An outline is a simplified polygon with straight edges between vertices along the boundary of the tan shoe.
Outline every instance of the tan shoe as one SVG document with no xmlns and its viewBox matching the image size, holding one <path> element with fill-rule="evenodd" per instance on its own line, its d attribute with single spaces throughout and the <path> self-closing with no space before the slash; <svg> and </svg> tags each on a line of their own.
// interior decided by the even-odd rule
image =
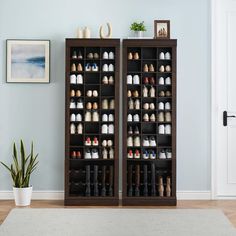
<svg viewBox="0 0 236 236">
<path fill-rule="evenodd" d="M 158 184 L 159 184 L 158 188 L 159 196 L 162 197 L 164 196 L 164 190 L 163 179 L 164 178 L 160 177 L 159 178 Z"/>
<path fill-rule="evenodd" d="M 165 68 L 163 65 L 161 67 L 160 65 L 159 72 L 165 72 Z"/>
<path fill-rule="evenodd" d="M 108 109 L 108 100 L 107 99 L 103 99 L 102 102 L 102 109 Z"/>
<path fill-rule="evenodd" d="M 171 91 L 166 91 L 166 97 L 170 97 L 171 95 Z"/>
<path fill-rule="evenodd" d="M 131 60 L 133 59 L 133 56 L 131 52 L 129 53 L 128 54 L 128 59 Z"/>
<path fill-rule="evenodd" d="M 76 92 L 76 97 L 80 97 L 81 96 L 81 92 L 82 91 L 78 90 Z"/>
<path fill-rule="evenodd" d="M 77 71 L 83 71 L 83 68 L 80 62 L 77 67 Z"/>
<path fill-rule="evenodd" d="M 140 53 L 136 52 L 134 54 L 134 59 L 137 60 L 139 59 L 139 54 Z"/>
<path fill-rule="evenodd" d="M 159 97 L 165 97 L 165 92 L 164 91 L 160 91 L 159 93 Z"/>
<path fill-rule="evenodd" d="M 150 64 L 149 67 L 149 72 L 154 72 L 155 70 L 153 64 Z"/>
<path fill-rule="evenodd" d="M 137 90 L 133 91 L 133 97 L 139 97 L 139 94 Z"/>
<path fill-rule="evenodd" d="M 71 66 L 71 72 L 75 72 L 76 70 L 76 66 L 74 62 Z"/>
<path fill-rule="evenodd" d="M 90 110 L 91 108 L 92 110 L 92 103 L 90 102 L 89 101 L 86 105 L 86 109 Z"/>
<path fill-rule="evenodd" d="M 171 113 L 170 112 L 166 112 L 165 115 L 165 121 L 167 122 L 171 122 Z"/>
<path fill-rule="evenodd" d="M 144 73 L 145 72 L 148 72 L 149 71 L 148 66 L 146 63 L 143 68 Z"/>
<path fill-rule="evenodd" d="M 158 115 L 158 122 L 164 122 L 164 113 L 162 112 L 161 111 Z"/>
<path fill-rule="evenodd" d="M 73 97 L 75 96 L 75 90 L 71 90 L 70 92 L 70 96 Z"/>
<path fill-rule="evenodd" d="M 129 97 L 133 96 L 132 95 L 131 90 L 128 90 L 127 95 Z"/>
<path fill-rule="evenodd" d="M 171 66 L 169 65 L 167 65 L 165 69 L 166 72 L 171 72 Z"/>
<path fill-rule="evenodd" d="M 94 102 L 92 107 L 94 110 L 98 109 L 98 103 L 96 102 Z"/>
<path fill-rule="evenodd" d="M 166 190 L 166 196 L 169 197 L 171 196 L 171 181 L 170 177 L 167 177 L 167 181 Z"/>
</svg>

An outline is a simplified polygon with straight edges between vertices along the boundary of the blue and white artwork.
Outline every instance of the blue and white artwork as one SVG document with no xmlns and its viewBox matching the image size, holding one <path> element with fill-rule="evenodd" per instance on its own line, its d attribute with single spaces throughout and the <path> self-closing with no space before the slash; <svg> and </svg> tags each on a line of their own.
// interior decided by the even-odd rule
<svg viewBox="0 0 236 236">
<path fill-rule="evenodd" d="M 11 48 L 11 77 L 14 78 L 25 78 L 29 79 L 40 78 L 44 78 L 45 76 L 45 45 L 29 45 L 17 44 L 13 44 Z"/>
</svg>

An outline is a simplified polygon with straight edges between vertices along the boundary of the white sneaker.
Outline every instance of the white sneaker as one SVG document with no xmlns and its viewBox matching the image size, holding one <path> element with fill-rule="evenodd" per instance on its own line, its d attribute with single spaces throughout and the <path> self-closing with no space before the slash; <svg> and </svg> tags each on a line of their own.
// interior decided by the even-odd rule
<svg viewBox="0 0 236 236">
<path fill-rule="evenodd" d="M 163 125 L 159 125 L 158 128 L 159 134 L 165 134 L 165 126 Z"/>
<path fill-rule="evenodd" d="M 166 153 L 166 157 L 167 159 L 171 159 L 172 157 L 172 152 L 169 150 L 167 150 Z"/>
<path fill-rule="evenodd" d="M 86 94 L 88 98 L 89 97 L 92 97 L 92 90 L 88 90 Z"/>
<path fill-rule="evenodd" d="M 84 159 L 91 159 L 92 158 L 90 150 L 88 150 L 90 149 L 86 150 L 84 157 Z"/>
<path fill-rule="evenodd" d="M 76 127 L 74 123 L 71 123 L 70 128 L 70 132 L 71 134 L 75 134 L 76 132 Z"/>
<path fill-rule="evenodd" d="M 77 114 L 76 117 L 76 121 L 77 121 L 81 122 L 82 120 L 82 115 L 81 114 Z"/>
<path fill-rule="evenodd" d="M 76 122 L 76 118 L 75 114 L 71 114 L 70 119 L 70 121 L 74 122 L 75 120 Z"/>
<path fill-rule="evenodd" d="M 156 153 L 152 150 L 150 150 L 149 153 L 149 158 L 153 160 L 156 159 Z"/>
<path fill-rule="evenodd" d="M 98 151 L 97 149 L 92 149 L 92 159 L 98 159 L 99 158 Z"/>
<path fill-rule="evenodd" d="M 104 52 L 103 55 L 103 59 L 108 59 L 109 57 L 108 52 Z"/>
<path fill-rule="evenodd" d="M 143 97 L 148 97 L 148 90 L 146 86 L 144 86 L 143 89 Z"/>
<path fill-rule="evenodd" d="M 149 108 L 149 103 L 144 103 L 143 105 L 143 109 L 148 110 Z"/>
<path fill-rule="evenodd" d="M 109 122 L 114 122 L 114 115 L 113 114 L 109 114 L 109 119 L 108 117 Z"/>
<path fill-rule="evenodd" d="M 109 64 L 108 71 L 113 72 L 114 70 L 114 65 L 113 64 Z"/>
<path fill-rule="evenodd" d="M 78 134 L 82 134 L 83 132 L 83 126 L 80 122 L 80 124 L 78 124 L 77 129 Z"/>
<path fill-rule="evenodd" d="M 131 75 L 127 75 L 127 84 L 132 84 L 132 80 L 133 80 Z"/>
<path fill-rule="evenodd" d="M 134 137 L 134 141 L 133 139 L 134 143 L 135 148 L 136 147 L 140 147 L 141 143 L 140 142 L 140 138 L 141 137 L 138 136 Z"/>
<path fill-rule="evenodd" d="M 70 84 L 76 84 L 76 75 L 72 74 L 71 76 L 70 74 Z"/>
<path fill-rule="evenodd" d="M 171 134 L 171 124 L 170 126 L 169 124 L 165 126 L 165 134 Z"/>
<path fill-rule="evenodd" d="M 129 147 L 133 147 L 133 139 L 130 135 L 127 139 L 127 146 Z"/>
<path fill-rule="evenodd" d="M 102 158 L 104 159 L 108 159 L 108 153 L 106 148 L 104 148 L 102 152 Z"/>
<path fill-rule="evenodd" d="M 159 79 L 159 85 L 164 85 L 164 79 L 165 78 L 161 77 Z"/>
<path fill-rule="evenodd" d="M 129 150 L 128 154 L 127 155 L 128 160 L 129 159 L 133 159 L 133 155 L 132 150 Z"/>
<path fill-rule="evenodd" d="M 130 114 L 128 114 L 127 119 L 128 122 L 132 122 L 133 120 L 132 115 Z"/>
<path fill-rule="evenodd" d="M 85 71 L 91 71 L 92 69 L 91 65 L 88 63 L 87 63 L 85 67 Z"/>
<path fill-rule="evenodd" d="M 149 106 L 150 109 L 153 110 L 155 109 L 155 104 L 154 103 L 150 103 Z"/>
<path fill-rule="evenodd" d="M 107 134 L 108 132 L 108 128 L 107 124 L 103 124 L 102 127 L 102 132 L 100 133 L 104 134 Z"/>
<path fill-rule="evenodd" d="M 113 52 L 109 52 L 108 58 L 112 60 L 114 59 L 114 53 Z"/>
<path fill-rule="evenodd" d="M 149 142 L 149 146 L 152 147 L 156 147 L 156 141 L 154 137 L 152 137 L 154 136 L 150 137 Z"/>
<path fill-rule="evenodd" d="M 149 95 L 151 98 L 155 97 L 155 89 L 152 85 L 149 91 Z"/>
<path fill-rule="evenodd" d="M 170 110 L 171 109 L 171 105 L 170 102 L 166 102 L 165 105 L 165 110 Z"/>
<path fill-rule="evenodd" d="M 141 109 L 140 108 L 140 100 L 138 99 L 136 99 L 134 103 L 134 108 L 137 110 Z"/>
<path fill-rule="evenodd" d="M 109 80 L 108 82 L 108 77 L 107 76 L 103 76 L 102 82 L 104 83 L 102 84 L 108 84 Z"/>
<path fill-rule="evenodd" d="M 132 98 L 130 98 L 128 102 L 128 109 L 130 109 L 130 110 L 134 109 L 134 103 Z"/>
<path fill-rule="evenodd" d="M 107 99 L 103 99 L 102 102 L 102 109 L 108 109 L 108 100 Z"/>
<path fill-rule="evenodd" d="M 171 60 L 171 54 L 168 52 L 166 52 L 165 55 L 165 59 L 167 60 Z"/>
<path fill-rule="evenodd" d="M 93 90 L 92 94 L 94 98 L 95 97 L 98 97 L 98 91 L 97 90 Z"/>
<path fill-rule="evenodd" d="M 164 103 L 163 102 L 159 102 L 158 107 L 159 110 L 164 110 Z"/>
<path fill-rule="evenodd" d="M 171 78 L 169 77 L 168 76 L 165 80 L 165 84 L 167 85 L 171 85 Z"/>
<path fill-rule="evenodd" d="M 92 121 L 94 122 L 98 122 L 99 120 L 99 115 L 97 111 L 94 111 L 92 117 Z"/>
<path fill-rule="evenodd" d="M 107 122 L 108 120 L 108 115 L 107 114 L 103 114 L 102 116 L 102 120 L 103 122 Z"/>
<path fill-rule="evenodd" d="M 137 115 L 136 113 L 133 117 L 133 121 L 135 122 L 139 122 L 140 120 L 138 113 Z"/>
<path fill-rule="evenodd" d="M 80 74 L 78 74 L 77 77 L 76 82 L 77 80 L 77 84 L 83 84 L 83 76 Z"/>
<path fill-rule="evenodd" d="M 165 72 L 165 68 L 162 64 L 159 69 L 159 72 Z"/>
<path fill-rule="evenodd" d="M 134 75 L 133 78 L 133 84 L 140 84 L 140 80 L 139 75 Z"/>
<path fill-rule="evenodd" d="M 83 102 L 80 98 L 77 102 L 77 109 L 83 109 Z"/>
<path fill-rule="evenodd" d="M 171 72 L 171 66 L 169 65 L 168 64 L 165 68 L 166 73 L 167 72 Z"/>
<path fill-rule="evenodd" d="M 87 111 L 85 114 L 84 120 L 87 122 L 91 122 L 92 120 L 92 116 L 90 111 Z"/>
<path fill-rule="evenodd" d="M 72 98 L 70 101 L 70 109 L 75 109 L 76 107 L 75 102 Z"/>
<path fill-rule="evenodd" d="M 163 149 L 160 153 L 159 151 L 159 159 L 166 159 L 166 155 Z"/>
<path fill-rule="evenodd" d="M 93 63 L 91 69 L 92 67 L 92 71 L 97 72 L 98 71 L 98 67 L 96 63 Z"/>
<path fill-rule="evenodd" d="M 162 51 L 159 55 L 159 59 L 162 60 L 166 59 L 165 58 L 165 55 Z"/>
<path fill-rule="evenodd" d="M 102 142 L 102 146 L 105 147 L 107 146 L 107 140 L 103 140 Z"/>
<path fill-rule="evenodd" d="M 148 122 L 149 120 L 149 116 L 146 112 L 143 116 L 143 120 L 144 122 Z"/>
<path fill-rule="evenodd" d="M 108 133 L 110 134 L 114 134 L 114 125 L 112 124 L 110 124 L 108 128 Z"/>
<path fill-rule="evenodd" d="M 134 157 L 136 159 L 140 159 L 140 154 L 139 150 L 135 150 Z"/>
<path fill-rule="evenodd" d="M 156 117 L 155 114 L 151 114 L 150 119 L 151 122 L 155 122 L 156 121 Z"/>
<path fill-rule="evenodd" d="M 106 64 L 103 65 L 103 70 L 104 72 L 108 72 L 108 65 Z"/>
<path fill-rule="evenodd" d="M 114 149 L 112 148 L 110 148 L 109 153 L 109 159 L 114 159 Z"/>
<path fill-rule="evenodd" d="M 112 140 L 108 140 L 107 142 L 107 146 L 110 147 L 112 147 L 113 143 L 113 141 Z"/>
<path fill-rule="evenodd" d="M 143 146 L 148 147 L 149 147 L 150 143 L 149 142 L 148 137 L 144 137 L 143 140 Z"/>
</svg>

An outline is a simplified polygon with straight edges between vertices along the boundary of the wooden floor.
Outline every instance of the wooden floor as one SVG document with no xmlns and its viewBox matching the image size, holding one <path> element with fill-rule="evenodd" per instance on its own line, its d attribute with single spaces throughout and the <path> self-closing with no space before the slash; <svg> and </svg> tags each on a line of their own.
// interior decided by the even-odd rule
<svg viewBox="0 0 236 236">
<path fill-rule="evenodd" d="M 224 201 L 206 201 L 203 200 L 199 201 L 178 201 L 178 205 L 175 207 L 146 207 L 145 208 L 149 208 L 172 209 L 221 209 L 235 227 L 236 227 L 236 201 L 230 201 L 232 200 Z M 76 207 L 66 207 L 63 205 L 63 201 L 50 201 L 46 200 L 48 201 L 32 201 L 30 208 L 78 208 Z M 12 209 L 15 207 L 13 201 L 2 201 L 4 200 L 0 201 L 0 224 L 2 223 L 10 211 Z M 118 206 L 121 208 L 135 208 L 133 207 L 126 207 Z M 143 208 L 145 207 L 138 207 L 139 208 Z M 83 208 L 87 208 L 85 207 L 80 207 Z M 113 208 L 115 207 L 111 207 L 109 208 Z M 108 208 L 110 207 L 105 207 Z"/>
</svg>

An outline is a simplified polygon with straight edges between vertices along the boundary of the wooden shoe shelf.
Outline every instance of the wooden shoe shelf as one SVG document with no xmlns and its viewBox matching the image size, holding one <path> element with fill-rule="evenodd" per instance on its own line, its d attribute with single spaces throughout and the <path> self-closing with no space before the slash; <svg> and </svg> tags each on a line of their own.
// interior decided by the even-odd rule
<svg viewBox="0 0 236 236">
<path fill-rule="evenodd" d="M 123 161 L 123 178 L 122 205 L 176 205 L 176 52 L 177 40 L 128 39 L 123 41 Z M 146 137 L 154 137 L 156 141 L 156 146 L 152 147 L 143 146 L 143 139 Z M 154 87 L 156 93 L 154 97 L 143 97 L 143 91 L 144 85 L 149 90 Z M 139 99 L 140 105 L 139 109 L 134 109 L 130 104 L 130 99 Z M 135 146 L 134 140 L 129 147 L 128 137 L 134 138 L 138 136 L 140 140 L 140 146 Z M 167 110 L 159 109 L 159 102 L 169 102 L 170 106 Z M 151 114 L 155 114 L 155 121 L 149 122 L 142 120 L 146 113 L 150 119 Z M 156 109 L 143 109 L 144 103 L 154 103 Z M 153 77 L 155 81 L 152 86 L 144 81 L 145 76 L 149 78 Z M 135 75 L 139 76 L 140 82 L 134 85 L 133 80 Z M 153 64 L 154 70 L 147 71 L 146 63 L 148 67 Z M 165 84 L 165 80 L 169 76 L 171 80 L 171 84 Z M 159 84 L 160 77 L 164 77 L 164 84 Z M 135 114 L 139 114 L 139 121 L 133 119 Z M 133 97 L 133 91 L 138 90 L 138 96 Z M 140 154 L 140 158 L 134 157 L 136 151 Z M 172 117 L 165 120 L 166 112 Z M 155 153 L 153 159 L 150 158 L 149 153 Z M 139 130 L 139 134 L 134 133 L 135 128 Z M 133 76 L 131 80 L 127 81 L 129 75 Z M 130 89 L 132 97 L 127 96 Z M 129 113 L 133 117 L 128 121 Z M 171 154 L 167 160 L 167 152 Z M 161 111 L 164 119 L 160 117 Z M 160 130 L 164 128 L 164 134 Z M 161 60 L 159 54 L 162 53 Z M 128 159 L 128 152 L 130 154 Z M 143 155 L 143 153 L 149 156 Z"/>
<path fill-rule="evenodd" d="M 120 39 L 66 39 L 66 61 L 65 84 L 65 182 L 65 205 L 119 205 L 118 190 L 118 176 L 119 170 L 118 166 L 119 150 L 119 75 L 120 66 L 119 64 L 120 56 Z M 106 148 L 108 155 L 106 160 L 103 157 L 104 146 L 102 146 L 103 140 L 112 140 L 112 144 Z M 97 138 L 98 142 L 98 146 L 87 146 L 85 143 L 88 137 L 93 142 L 93 138 Z M 112 131 L 112 125 L 109 134 L 101 130 L 104 124 L 108 126 L 114 124 L 114 130 Z M 103 114 L 112 114 L 114 119 L 110 121 L 102 121 Z M 113 77 L 114 83 L 103 83 L 103 76 Z M 103 59 L 104 52 L 113 52 L 114 58 Z M 114 71 L 103 71 L 104 64 L 113 65 Z M 88 62 L 92 67 L 96 64 L 98 70 L 88 71 L 85 69 Z M 87 96 L 89 90 L 98 92 L 98 96 Z M 99 117 L 99 121 L 93 121 L 93 115 L 95 111 Z M 114 158 L 110 158 L 110 149 L 114 150 Z M 81 114 L 82 120 L 76 120 L 77 114 Z M 79 96 L 70 96 L 76 94 L 76 90 L 80 90 Z M 93 149 L 97 150 L 96 155 L 91 155 Z M 83 81 L 79 81 L 78 75 L 82 75 Z M 84 117 L 91 114 L 92 120 Z M 108 99 L 108 108 L 106 104 L 103 99 Z M 93 55 L 94 58 L 88 58 L 89 53 Z M 81 103 L 78 108 L 77 103 Z M 91 153 L 86 156 L 86 152 Z M 88 106 L 92 105 L 92 109 Z M 114 102 L 112 106 L 112 99 Z"/>
</svg>

